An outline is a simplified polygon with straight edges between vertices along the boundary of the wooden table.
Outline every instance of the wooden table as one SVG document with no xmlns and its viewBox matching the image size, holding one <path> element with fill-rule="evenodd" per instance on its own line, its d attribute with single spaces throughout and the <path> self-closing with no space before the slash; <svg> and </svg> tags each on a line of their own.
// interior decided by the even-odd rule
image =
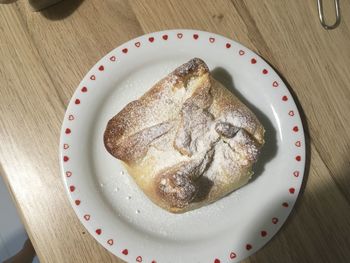
<svg viewBox="0 0 350 263">
<path fill-rule="evenodd" d="M 71 0 L 66 0 L 40 13 L 31 12 L 24 0 L 0 6 L 0 143 L 1 173 L 8 185 L 41 262 L 121 262 L 101 246 L 86 232 L 71 208 L 63 186 L 58 163 L 58 148 L 60 127 L 67 104 L 81 79 L 95 62 L 113 48 L 130 39 L 148 32 L 174 28 L 191 28 L 215 32 L 236 40 L 263 56 L 281 73 L 289 85 L 305 114 L 305 128 L 309 134 L 308 157 L 309 169 L 304 183 L 306 187 L 290 217 L 278 235 L 261 250 L 244 262 L 350 262 L 350 52 L 350 1 L 341 1 L 343 21 L 337 30 L 327 31 L 320 26 L 317 14 L 316 1 L 295 0 L 239 1 L 220 0 L 216 1 L 184 1 Z"/>
</svg>

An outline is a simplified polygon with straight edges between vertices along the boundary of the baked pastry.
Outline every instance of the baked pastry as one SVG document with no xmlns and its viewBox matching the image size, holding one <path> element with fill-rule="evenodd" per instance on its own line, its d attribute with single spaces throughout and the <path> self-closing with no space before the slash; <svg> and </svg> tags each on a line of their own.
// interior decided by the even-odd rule
<svg viewBox="0 0 350 263">
<path fill-rule="evenodd" d="M 200 58 L 194 58 L 176 69 L 157 83 L 139 99 L 131 102 L 108 122 L 104 135 L 104 143 L 108 152 L 122 161 L 129 173 L 144 192 L 154 203 L 167 210 L 174 213 L 182 213 L 216 201 L 236 189 L 247 183 L 253 174 L 252 169 L 253 163 L 257 161 L 260 149 L 264 143 L 264 129 L 254 114 L 227 89 L 212 77 L 206 64 Z"/>
</svg>

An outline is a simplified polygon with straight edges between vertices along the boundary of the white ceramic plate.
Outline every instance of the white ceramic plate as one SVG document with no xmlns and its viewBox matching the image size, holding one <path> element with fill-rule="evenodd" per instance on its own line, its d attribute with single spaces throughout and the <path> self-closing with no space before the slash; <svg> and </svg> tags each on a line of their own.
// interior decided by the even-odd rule
<svg viewBox="0 0 350 263">
<path fill-rule="evenodd" d="M 303 129 L 297 108 L 290 93 L 281 79 L 271 67 L 256 54 L 234 41 L 212 33 L 189 30 L 170 30 L 141 36 L 126 43 L 115 49 L 99 61 L 86 75 L 75 92 L 69 104 L 63 123 L 60 141 L 60 156 L 63 178 L 73 207 L 81 222 L 100 244 L 117 256 L 130 262 L 237 262 L 249 256 L 266 244 L 282 225 L 293 207 L 301 186 L 305 163 L 305 144 Z M 160 79 L 177 67 L 194 57 L 202 58 L 208 65 L 215 77 L 231 90 L 254 111 L 265 127 L 266 131 L 266 142 L 259 160 L 254 169 L 256 174 L 253 180 L 247 185 L 211 205 L 183 214 L 171 214 L 154 205 L 138 188 L 117 160 L 105 150 L 103 142 L 103 133 L 108 120 L 118 112 L 130 101 L 136 99 Z"/>
</svg>

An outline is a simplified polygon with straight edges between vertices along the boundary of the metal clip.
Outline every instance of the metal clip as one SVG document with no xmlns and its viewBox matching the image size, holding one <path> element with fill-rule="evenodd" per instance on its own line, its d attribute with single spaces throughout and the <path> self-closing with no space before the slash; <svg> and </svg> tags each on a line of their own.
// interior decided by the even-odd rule
<svg viewBox="0 0 350 263">
<path fill-rule="evenodd" d="M 317 0 L 318 10 L 319 17 L 321 25 L 327 30 L 335 29 L 340 23 L 340 9 L 339 0 L 334 0 L 335 10 L 336 14 L 336 18 L 335 23 L 331 25 L 327 25 L 324 19 L 323 8 L 323 0 Z"/>
</svg>

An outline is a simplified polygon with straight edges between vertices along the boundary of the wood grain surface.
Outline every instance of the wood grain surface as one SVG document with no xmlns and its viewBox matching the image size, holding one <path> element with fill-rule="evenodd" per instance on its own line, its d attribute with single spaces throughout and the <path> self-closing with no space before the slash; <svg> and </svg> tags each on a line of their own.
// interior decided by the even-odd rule
<svg viewBox="0 0 350 263">
<path fill-rule="evenodd" d="M 41 262 L 123 262 L 99 245 L 85 230 L 71 208 L 62 183 L 58 162 L 58 149 L 60 126 L 69 100 L 83 76 L 102 56 L 125 41 L 148 32 L 177 28 L 189 28 L 214 32 L 236 40 L 264 57 L 285 79 L 304 113 L 304 122 L 308 137 L 308 166 L 303 191 L 291 215 L 282 229 L 265 247 L 243 262 L 349 262 L 350 254 L 350 68 L 350 1 L 341 1 L 342 21 L 338 29 L 330 31 L 323 30 L 318 20 L 316 1 L 295 0 L 237 1 L 222 0 L 210 1 L 177 0 L 171 1 L 157 0 L 84 0 L 65 0 L 41 12 L 32 12 L 25 0 L 0 5 L 0 159 L 1 163 L 0 172 L 6 181 Z"/>
</svg>

